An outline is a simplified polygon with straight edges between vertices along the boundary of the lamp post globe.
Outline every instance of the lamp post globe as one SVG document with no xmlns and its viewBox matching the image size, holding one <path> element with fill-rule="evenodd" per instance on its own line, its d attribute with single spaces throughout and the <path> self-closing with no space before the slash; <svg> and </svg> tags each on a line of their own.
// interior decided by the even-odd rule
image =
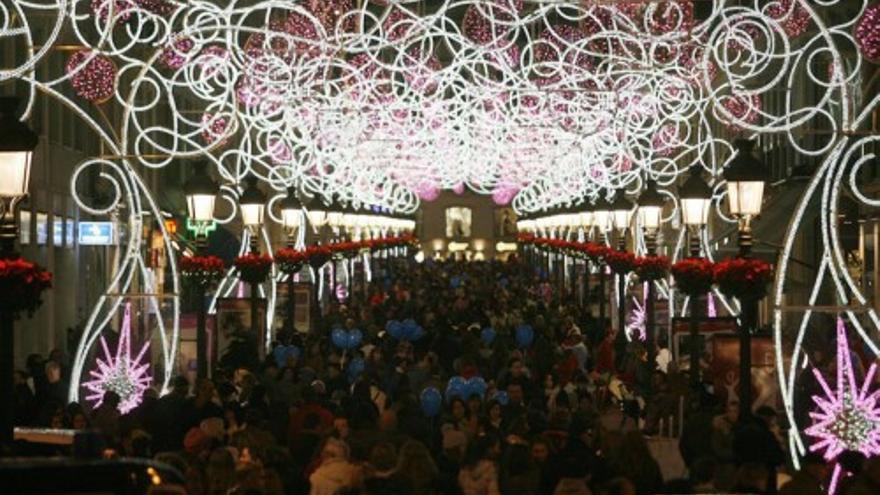
<svg viewBox="0 0 880 495">
<path fill-rule="evenodd" d="M 246 180 L 246 184 L 239 200 L 239 204 L 241 211 L 243 224 L 250 229 L 258 229 L 263 223 L 265 210 L 266 196 L 258 187 L 256 177 L 250 176 Z"/>
</svg>

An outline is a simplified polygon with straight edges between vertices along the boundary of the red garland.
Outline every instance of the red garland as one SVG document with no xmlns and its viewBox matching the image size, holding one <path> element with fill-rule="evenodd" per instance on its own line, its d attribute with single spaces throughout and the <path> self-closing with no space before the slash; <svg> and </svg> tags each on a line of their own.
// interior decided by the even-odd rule
<svg viewBox="0 0 880 495">
<path fill-rule="evenodd" d="M 711 289 L 714 278 L 714 265 L 710 260 L 703 258 L 685 258 L 676 263 L 671 266 L 671 272 L 675 280 L 675 284 L 680 291 L 691 296 L 697 296 L 708 293 Z"/>
<path fill-rule="evenodd" d="M 352 255 L 360 250 L 362 244 L 359 242 L 343 241 L 337 243 L 331 244 L 328 246 L 331 251 L 333 255 L 340 257 L 347 257 Z"/>
<path fill-rule="evenodd" d="M 275 261 L 278 265 L 281 272 L 290 275 L 298 273 L 302 268 L 307 259 L 306 253 L 292 248 L 282 248 L 275 252 Z"/>
<path fill-rule="evenodd" d="M 250 253 L 236 258 L 233 263 L 236 269 L 239 271 L 241 280 L 251 284 L 259 284 L 265 282 L 270 273 L 273 262 L 272 256 L 264 255 Z"/>
<path fill-rule="evenodd" d="M 20 258 L 16 259 L 0 259 L 0 304 L 4 305 L 6 310 L 10 311 L 14 319 L 18 319 L 21 312 L 26 312 L 29 317 L 41 306 L 42 302 L 41 296 L 43 291 L 52 287 L 52 274 L 36 264 Z"/>
<path fill-rule="evenodd" d="M 181 275 L 188 281 L 206 288 L 212 286 L 222 280 L 226 269 L 224 262 L 217 256 L 184 256 L 180 258 L 179 264 Z"/>
<path fill-rule="evenodd" d="M 666 277 L 669 271 L 670 266 L 669 259 L 663 256 L 650 255 L 636 259 L 635 264 L 635 272 L 641 281 L 650 281 L 662 279 Z"/>
<path fill-rule="evenodd" d="M 607 246 L 601 244 L 593 243 L 587 243 L 585 248 L 585 252 L 588 257 L 595 263 L 603 262 L 607 256 L 609 249 Z"/>
<path fill-rule="evenodd" d="M 755 259 L 733 258 L 718 262 L 714 268 L 714 277 L 722 293 L 740 299 L 762 299 L 766 294 L 767 286 L 771 283 L 773 276 L 773 267 L 765 261 Z"/>
<path fill-rule="evenodd" d="M 621 274 L 625 274 L 633 270 L 636 265 L 636 258 L 631 252 L 609 249 L 605 253 L 605 263 L 616 273 Z"/>
<path fill-rule="evenodd" d="M 315 245 L 313 246 L 308 246 L 305 252 L 308 262 L 314 269 L 318 269 L 328 262 L 332 256 L 332 251 L 328 246 L 322 245 Z"/>
</svg>

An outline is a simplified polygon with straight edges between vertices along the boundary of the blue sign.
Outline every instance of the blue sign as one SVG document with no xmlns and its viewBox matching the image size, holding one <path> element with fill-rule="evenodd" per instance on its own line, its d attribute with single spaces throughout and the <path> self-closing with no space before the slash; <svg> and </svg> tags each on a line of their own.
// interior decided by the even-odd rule
<svg viewBox="0 0 880 495">
<path fill-rule="evenodd" d="M 106 246 L 115 244 L 115 231 L 113 222 L 79 222 L 78 231 L 78 241 L 80 245 L 86 246 L 90 245 L 95 246 Z"/>
</svg>

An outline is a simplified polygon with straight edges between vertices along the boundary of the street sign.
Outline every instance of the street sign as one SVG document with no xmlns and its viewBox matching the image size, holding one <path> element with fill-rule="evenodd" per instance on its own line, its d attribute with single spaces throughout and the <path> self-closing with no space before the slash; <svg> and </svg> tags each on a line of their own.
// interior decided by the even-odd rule
<svg viewBox="0 0 880 495">
<path fill-rule="evenodd" d="M 87 222 L 79 222 L 78 237 L 79 244 L 83 246 L 103 246 L 114 245 L 116 240 L 114 224 L 111 222 Z"/>
</svg>

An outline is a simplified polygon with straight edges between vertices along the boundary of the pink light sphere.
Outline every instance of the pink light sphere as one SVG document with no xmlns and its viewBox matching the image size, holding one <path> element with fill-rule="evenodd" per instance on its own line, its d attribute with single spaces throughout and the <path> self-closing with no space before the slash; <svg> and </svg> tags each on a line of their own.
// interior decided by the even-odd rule
<svg viewBox="0 0 880 495">
<path fill-rule="evenodd" d="M 72 54 L 68 59 L 66 65 L 66 72 L 71 75 L 70 82 L 76 94 L 82 98 L 98 105 L 108 100 L 114 95 L 116 87 L 117 68 L 114 62 L 108 56 L 101 54 L 95 54 L 90 50 L 80 50 Z"/>
<path fill-rule="evenodd" d="M 126 22 L 131 19 L 132 11 L 135 7 L 135 3 L 130 0 L 92 0 L 90 4 L 91 10 L 97 16 L 105 23 L 109 20 L 115 22 Z"/>
<path fill-rule="evenodd" d="M 810 15 L 797 0 L 775 0 L 775 3 L 768 7 L 766 12 L 770 17 L 779 21 L 786 34 L 791 38 L 795 38 L 805 33 L 811 27 L 811 19 Z"/>
<path fill-rule="evenodd" d="M 655 155 L 667 158 L 673 156 L 678 150 L 682 143 L 679 134 L 678 127 L 674 124 L 666 124 L 655 134 L 652 140 L 652 145 Z"/>
<path fill-rule="evenodd" d="M 423 180 L 416 185 L 415 190 L 416 194 L 421 200 L 429 202 L 436 200 L 439 196 L 440 192 L 440 188 L 434 183 L 427 180 Z"/>
<path fill-rule="evenodd" d="M 759 95 L 733 95 L 724 100 L 722 104 L 725 109 L 737 120 L 725 123 L 730 130 L 736 131 L 740 130 L 738 122 L 749 124 L 756 124 L 760 116 L 760 111 L 762 107 L 761 100 Z"/>
<path fill-rule="evenodd" d="M 505 206 L 509 204 L 520 190 L 514 186 L 506 185 L 498 185 L 492 192 L 492 198 L 494 203 L 499 206 Z"/>
<path fill-rule="evenodd" d="M 189 38 L 179 38 L 164 49 L 159 58 L 159 62 L 166 67 L 173 70 L 177 70 L 183 67 L 193 54 L 192 51 L 195 45 L 194 41 Z"/>
<path fill-rule="evenodd" d="M 205 112 L 202 117 L 203 131 L 201 136 L 206 145 L 213 146 L 222 146 L 226 145 L 229 137 L 228 134 L 230 121 L 226 116 L 220 115 L 215 115 L 209 112 Z"/>
<path fill-rule="evenodd" d="M 880 62 L 880 3 L 875 3 L 865 9 L 862 15 L 857 22 L 854 29 L 854 36 L 860 52 L 864 58 L 875 63 Z"/>
</svg>

